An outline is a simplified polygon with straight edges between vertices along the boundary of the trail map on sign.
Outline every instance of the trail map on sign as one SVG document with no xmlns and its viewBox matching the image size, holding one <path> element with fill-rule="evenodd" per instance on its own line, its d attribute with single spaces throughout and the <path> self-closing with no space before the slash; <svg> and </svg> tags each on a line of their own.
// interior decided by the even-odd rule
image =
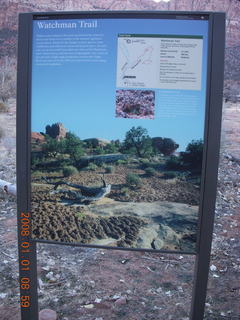
<svg viewBox="0 0 240 320">
<path fill-rule="evenodd" d="M 151 77 L 147 78 L 147 73 L 148 73 L 154 70 L 154 44 L 151 38 L 119 38 L 118 47 L 118 72 L 117 87 L 149 87 L 151 84 Z"/>
<path fill-rule="evenodd" d="M 145 88 L 168 89 L 197 90 L 201 90 L 202 56 L 202 45 L 203 41 L 202 37 L 197 36 L 159 35 L 118 35 L 117 79 L 117 87 L 128 88 Z"/>
</svg>

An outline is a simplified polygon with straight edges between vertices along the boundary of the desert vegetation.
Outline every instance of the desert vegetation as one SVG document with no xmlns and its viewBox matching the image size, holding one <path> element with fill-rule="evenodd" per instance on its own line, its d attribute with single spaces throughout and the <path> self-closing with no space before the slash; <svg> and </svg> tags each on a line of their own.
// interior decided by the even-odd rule
<svg viewBox="0 0 240 320">
<path fill-rule="evenodd" d="M 131 128 L 126 132 L 124 140 L 114 140 L 110 141 L 96 138 L 82 139 L 72 132 L 68 132 L 60 122 L 46 127 L 45 133 L 32 133 L 32 197 L 33 219 L 33 235 L 40 238 L 69 242 L 78 241 L 86 243 L 101 243 L 106 240 L 107 244 L 132 247 L 147 246 L 145 239 L 141 242 L 138 237 L 144 229 L 154 222 L 159 228 L 161 220 L 167 227 L 171 226 L 176 234 L 172 246 L 162 243 L 157 247 L 155 238 L 147 245 L 151 248 L 171 248 L 178 250 L 194 250 L 197 219 L 197 207 L 199 203 L 201 166 L 202 160 L 203 140 L 190 141 L 184 152 L 176 152 L 179 146 L 173 139 L 164 137 L 150 137 L 146 128 L 140 126 Z M 176 210 L 178 214 L 177 204 L 192 206 L 194 214 L 193 222 L 185 221 L 186 217 L 180 215 L 175 221 L 164 221 L 160 218 L 146 217 L 141 211 L 141 207 L 135 207 L 134 203 L 139 204 L 145 203 L 162 205 L 173 204 L 172 211 Z M 122 204 L 133 204 L 132 215 L 123 207 L 120 213 L 109 213 L 105 208 Z M 64 237 L 61 230 L 66 223 Z M 178 225 L 186 226 L 179 229 Z M 55 219 L 56 215 L 63 217 Z M 115 220 L 110 217 L 115 216 Z"/>
</svg>

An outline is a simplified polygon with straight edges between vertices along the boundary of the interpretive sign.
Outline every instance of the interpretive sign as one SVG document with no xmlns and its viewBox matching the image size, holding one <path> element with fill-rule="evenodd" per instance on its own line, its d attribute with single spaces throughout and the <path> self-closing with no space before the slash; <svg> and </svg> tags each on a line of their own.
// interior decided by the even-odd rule
<svg viewBox="0 0 240 320">
<path fill-rule="evenodd" d="M 70 17 L 37 17 L 33 19 L 32 43 L 31 122 L 31 185 L 32 237 L 37 239 L 85 244 L 174 251 L 195 252 L 199 219 L 199 206 L 200 202 L 204 139 L 204 122 L 206 111 L 206 95 L 209 21 L 207 15 L 187 21 L 183 19 L 144 19 L 122 18 L 115 19 Z"/>
<path fill-rule="evenodd" d="M 224 34 L 224 15 L 220 13 L 132 12 L 74 12 L 68 13 L 34 13 L 20 15 L 19 61 L 18 78 L 18 211 L 28 218 L 29 230 L 19 241 L 28 245 L 25 249 L 35 262 L 35 242 L 42 242 L 77 245 L 91 247 L 195 254 L 199 257 L 205 254 L 205 266 L 209 259 L 215 198 L 221 116 Z M 194 285 L 198 286 L 199 276 Z"/>
</svg>

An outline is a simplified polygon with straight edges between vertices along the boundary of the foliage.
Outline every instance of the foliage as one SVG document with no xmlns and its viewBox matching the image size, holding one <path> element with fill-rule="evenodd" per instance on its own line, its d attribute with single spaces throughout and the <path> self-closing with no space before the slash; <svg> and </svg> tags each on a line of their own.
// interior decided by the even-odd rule
<svg viewBox="0 0 240 320">
<path fill-rule="evenodd" d="M 132 127 L 126 134 L 123 146 L 124 151 L 128 153 L 137 155 L 139 157 L 149 157 L 152 153 L 152 143 L 151 139 L 148 134 L 147 129 L 144 128 L 140 126 L 136 127 Z"/>
<path fill-rule="evenodd" d="M 152 145 L 155 153 L 161 153 L 165 156 L 171 155 L 179 146 L 173 139 L 169 138 L 154 137 L 156 138 L 152 138 Z"/>
<path fill-rule="evenodd" d="M 125 195 L 128 195 L 129 193 L 129 188 L 125 187 L 121 188 L 121 193 Z"/>
<path fill-rule="evenodd" d="M 58 154 L 58 153 L 62 152 L 62 141 L 59 141 L 47 135 L 45 137 L 46 142 L 43 145 L 42 150 L 44 154 L 48 157 L 53 157 L 55 158 Z"/>
<path fill-rule="evenodd" d="M 77 162 L 84 153 L 83 148 L 83 142 L 80 140 L 81 139 L 74 134 L 75 133 L 67 132 L 66 137 L 64 140 L 64 149 L 65 153 L 69 154 L 70 158 L 72 159 L 75 164 L 77 164 Z"/>
<path fill-rule="evenodd" d="M 76 168 L 73 166 L 65 166 L 63 169 L 63 173 L 64 177 L 68 177 L 72 175 L 77 174 L 78 172 L 77 168 Z"/>
<path fill-rule="evenodd" d="M 100 155 L 105 153 L 103 148 L 100 146 L 96 146 L 98 147 L 94 148 L 94 154 Z"/>
<path fill-rule="evenodd" d="M 120 159 L 116 161 L 116 165 L 123 165 L 127 164 L 127 161 L 125 160 Z"/>
<path fill-rule="evenodd" d="M 173 171 L 166 171 L 164 174 L 164 178 L 167 179 L 173 179 L 177 177 L 177 173 Z"/>
<path fill-rule="evenodd" d="M 199 139 L 201 140 L 192 140 L 188 145 L 185 152 L 182 152 L 180 157 L 184 167 L 192 171 L 199 172 L 201 171 L 202 166 L 203 146 L 203 140 Z"/>
<path fill-rule="evenodd" d="M 104 152 L 105 154 L 109 154 L 118 152 L 118 147 L 114 144 L 116 143 L 112 142 L 108 144 L 104 147 Z"/>
<path fill-rule="evenodd" d="M 148 167 L 145 169 L 145 173 L 149 176 L 153 176 L 157 174 L 157 172 L 154 168 L 150 167 Z"/>
<path fill-rule="evenodd" d="M 32 169 L 36 169 L 37 166 L 42 163 L 42 158 L 37 156 L 34 156 L 32 153 L 31 162 L 31 167 Z"/>
<path fill-rule="evenodd" d="M 166 169 L 171 170 L 177 170 L 181 169 L 181 161 L 180 157 L 177 157 L 173 155 L 167 160 L 165 165 Z"/>
<path fill-rule="evenodd" d="M 147 168 L 147 167 L 151 166 L 151 163 L 149 159 L 143 158 L 142 160 L 141 158 L 141 163 L 143 168 Z"/>
<path fill-rule="evenodd" d="M 126 177 L 126 184 L 131 187 L 135 186 L 139 186 L 141 182 L 141 180 L 139 176 L 135 174 L 131 173 L 128 173 Z"/>
<path fill-rule="evenodd" d="M 32 172 L 32 176 L 37 177 L 44 175 L 43 174 L 43 172 L 38 170 L 35 170 Z"/>
<path fill-rule="evenodd" d="M 113 173 L 114 169 L 114 167 L 112 166 L 106 166 L 105 169 L 106 173 Z"/>
<path fill-rule="evenodd" d="M 83 220 L 87 217 L 86 216 L 83 212 L 79 212 L 75 214 L 77 215 L 75 216 L 77 216 L 79 220 Z"/>
<path fill-rule="evenodd" d="M 88 170 L 92 171 L 96 171 L 98 168 L 98 166 L 94 163 L 93 162 L 89 164 L 86 168 Z"/>
</svg>

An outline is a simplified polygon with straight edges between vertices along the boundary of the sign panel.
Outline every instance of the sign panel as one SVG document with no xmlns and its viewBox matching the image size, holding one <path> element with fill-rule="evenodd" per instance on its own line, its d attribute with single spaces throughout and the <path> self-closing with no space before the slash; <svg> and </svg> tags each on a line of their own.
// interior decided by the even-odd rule
<svg viewBox="0 0 240 320">
<path fill-rule="evenodd" d="M 32 34 L 31 127 L 31 195 L 32 235 L 34 239 L 95 246 L 196 253 L 197 233 L 200 215 L 201 179 L 205 176 L 202 169 L 205 129 L 208 45 L 208 16 L 197 16 L 193 19 L 178 19 L 174 16 L 165 19 L 77 17 L 61 16 L 54 17 L 48 16 L 35 17 L 32 23 Z"/>
<path fill-rule="evenodd" d="M 37 242 L 55 243 L 68 245 L 115 249 L 196 254 L 196 263 L 190 319 L 203 320 L 214 217 L 220 139 L 225 27 L 225 13 L 153 12 L 95 12 L 28 13 L 19 15 L 17 108 L 17 189 L 18 211 L 19 274 L 21 311 L 22 319 L 38 319 L 37 278 Z"/>
</svg>

